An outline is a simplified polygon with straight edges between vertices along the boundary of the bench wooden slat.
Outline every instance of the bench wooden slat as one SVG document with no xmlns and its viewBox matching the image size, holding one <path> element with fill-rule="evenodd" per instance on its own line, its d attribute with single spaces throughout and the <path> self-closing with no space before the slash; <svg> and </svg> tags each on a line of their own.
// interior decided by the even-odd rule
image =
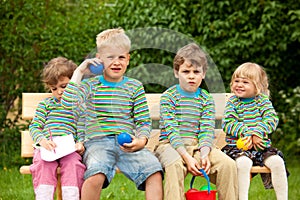
<svg viewBox="0 0 300 200">
<path fill-rule="evenodd" d="M 32 120 L 34 116 L 36 108 L 37 107 L 39 102 L 44 99 L 51 96 L 53 94 L 49 93 L 22 93 L 22 119 L 27 120 Z"/>
<path fill-rule="evenodd" d="M 39 102 L 44 99 L 51 96 L 53 94 L 49 93 L 22 93 L 22 119 L 28 120 L 32 120 L 33 117 L 35 113 L 35 110 Z M 150 113 L 150 117 L 154 120 L 159 120 L 159 109 L 160 111 L 159 105 L 161 94 L 162 93 L 146 93 L 146 98 L 147 100 Z M 216 106 L 216 118 L 220 120 L 223 116 L 225 104 L 227 100 L 232 94 L 228 93 L 213 93 L 211 94 L 215 102 Z"/>
<path fill-rule="evenodd" d="M 251 169 L 251 173 L 271 173 L 270 169 L 268 167 L 262 166 L 264 167 L 257 166 L 253 166 Z"/>
<path fill-rule="evenodd" d="M 29 131 L 21 131 L 21 157 L 26 158 L 34 157 L 33 156 L 33 141 L 30 135 Z"/>
</svg>

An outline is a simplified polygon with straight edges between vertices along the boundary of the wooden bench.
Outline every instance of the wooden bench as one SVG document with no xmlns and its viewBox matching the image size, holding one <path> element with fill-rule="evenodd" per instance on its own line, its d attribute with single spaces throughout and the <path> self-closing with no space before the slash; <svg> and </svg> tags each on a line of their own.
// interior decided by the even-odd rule
<svg viewBox="0 0 300 200">
<path fill-rule="evenodd" d="M 36 107 L 40 101 L 47 97 L 51 96 L 51 93 L 22 93 L 22 118 L 25 120 L 32 120 L 34 116 Z M 29 133 L 29 131 L 21 131 L 21 157 L 26 158 L 33 158 L 33 142 Z M 146 94 L 146 96 L 149 108 L 150 114 L 151 119 L 155 121 L 159 120 L 159 111 L 160 93 Z M 227 93 L 212 93 L 216 106 L 216 120 L 221 120 L 223 116 L 226 101 L 231 94 Z M 225 138 L 225 133 L 220 129 L 215 129 L 215 136 L 214 145 L 220 148 L 226 145 Z M 151 133 L 151 136 L 146 147 L 153 152 L 156 144 L 158 144 L 158 139 L 160 131 L 154 128 Z M 270 170 L 266 167 L 253 166 L 251 170 L 252 173 L 270 173 Z M 61 198 L 60 172 L 59 167 L 57 173 L 58 178 L 57 193 L 57 199 L 60 200 Z M 21 174 L 31 174 L 29 169 L 30 165 L 24 165 L 26 166 L 21 166 L 20 171 Z"/>
</svg>

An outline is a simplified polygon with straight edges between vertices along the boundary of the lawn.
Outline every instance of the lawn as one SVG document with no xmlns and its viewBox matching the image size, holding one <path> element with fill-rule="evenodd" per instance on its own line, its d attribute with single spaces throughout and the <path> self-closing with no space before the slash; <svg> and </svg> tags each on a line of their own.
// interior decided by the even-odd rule
<svg viewBox="0 0 300 200">
<path fill-rule="evenodd" d="M 34 198 L 32 184 L 31 179 L 31 175 L 21 175 L 17 168 L 12 168 L 8 169 L 0 169 L 0 200 L 33 200 Z M 134 184 L 125 178 L 123 174 L 117 174 L 108 188 L 103 190 L 102 194 L 101 199 L 106 200 L 110 199 L 123 200 L 135 200 L 144 199 L 144 192 L 136 190 Z M 299 158 L 295 158 L 290 162 L 288 162 L 288 168 L 291 174 L 288 179 L 289 191 L 289 200 L 294 200 L 299 199 L 300 195 L 300 190 L 297 188 L 300 184 L 300 171 Z M 276 199 L 274 190 L 265 190 L 261 181 L 260 176 L 257 176 L 252 179 L 251 183 L 249 196 L 249 200 L 271 200 Z M 203 178 L 199 178 L 195 182 L 194 187 L 199 188 L 206 183 Z M 189 187 L 189 182 L 192 176 L 188 176 L 186 180 L 186 191 Z"/>
</svg>

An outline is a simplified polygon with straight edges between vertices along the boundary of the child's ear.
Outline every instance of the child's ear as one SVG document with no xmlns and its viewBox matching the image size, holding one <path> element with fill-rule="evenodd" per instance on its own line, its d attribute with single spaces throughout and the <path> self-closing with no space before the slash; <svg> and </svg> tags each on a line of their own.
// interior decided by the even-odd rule
<svg viewBox="0 0 300 200">
<path fill-rule="evenodd" d="M 178 78 L 178 70 L 173 69 L 174 74 L 175 78 Z"/>
<path fill-rule="evenodd" d="M 206 73 L 207 72 L 203 72 L 202 75 L 202 79 L 205 79 Z"/>
<path fill-rule="evenodd" d="M 100 54 L 98 53 L 97 52 L 95 57 L 100 59 Z"/>
</svg>

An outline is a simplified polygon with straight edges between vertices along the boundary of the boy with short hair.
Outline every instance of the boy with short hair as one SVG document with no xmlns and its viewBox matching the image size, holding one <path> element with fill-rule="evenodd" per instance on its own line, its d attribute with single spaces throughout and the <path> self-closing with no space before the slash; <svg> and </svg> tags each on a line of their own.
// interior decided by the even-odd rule
<svg viewBox="0 0 300 200">
<path fill-rule="evenodd" d="M 160 122 L 161 133 L 160 138 L 160 142 L 155 151 L 156 156 L 158 157 L 165 170 L 165 179 L 164 192 L 166 200 L 173 200 L 184 199 L 184 180 L 188 172 L 195 176 L 203 176 L 199 169 L 203 168 L 209 176 L 212 183 L 216 184 L 220 200 L 234 200 L 238 197 L 237 174 L 237 170 L 234 162 L 225 154 L 213 146 L 213 142 L 215 123 L 215 106 L 212 96 L 205 90 L 199 87 L 205 76 L 208 66 L 206 55 L 196 44 L 192 43 L 183 47 L 178 51 L 173 63 L 175 77 L 179 79 L 179 84 L 171 87 L 162 94 L 160 104 L 160 113 L 161 117 Z"/>
<path fill-rule="evenodd" d="M 63 103 L 66 108 L 70 109 L 84 102 L 86 107 L 85 120 L 85 139 L 84 143 L 86 150 L 83 157 L 83 160 L 87 167 L 85 174 L 85 180 L 82 190 L 82 200 L 86 200 L 99 199 L 102 189 L 108 186 L 115 174 L 117 166 L 122 173 L 134 182 L 139 190 L 145 190 L 146 199 L 163 199 L 162 178 L 163 171 L 161 165 L 156 157 L 148 150 L 144 148 L 150 135 L 151 121 L 145 95 L 145 93 L 142 83 L 134 79 L 124 76 L 126 70 L 129 63 L 131 42 L 123 29 L 118 28 L 116 29 L 109 29 L 102 32 L 97 36 L 97 51 L 96 58 L 86 60 L 76 69 L 66 90 L 63 97 Z M 100 64 L 101 62 L 104 66 L 103 75 L 98 76 L 81 81 L 84 74 L 89 73 L 88 64 Z M 121 147 L 117 142 L 117 136 L 123 132 L 129 133 L 132 138 L 132 143 L 126 143 Z"/>
</svg>

